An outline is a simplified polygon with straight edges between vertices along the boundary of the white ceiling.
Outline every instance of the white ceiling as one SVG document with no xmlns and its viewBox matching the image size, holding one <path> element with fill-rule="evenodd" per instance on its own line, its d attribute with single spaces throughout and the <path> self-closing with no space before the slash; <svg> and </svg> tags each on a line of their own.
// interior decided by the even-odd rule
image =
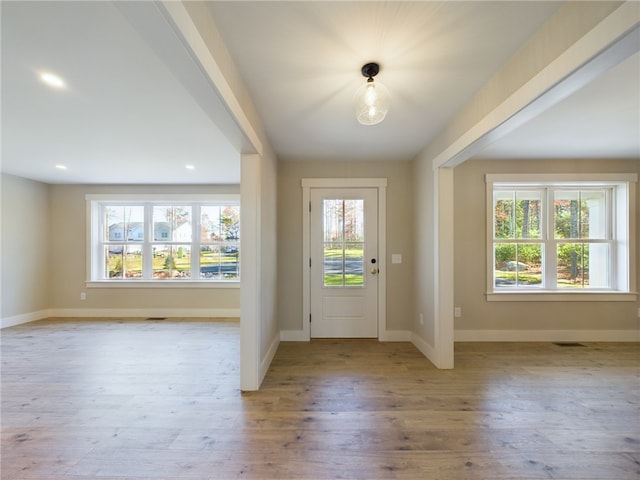
<svg viewBox="0 0 640 480">
<path fill-rule="evenodd" d="M 191 93 L 146 40 L 153 35 L 149 30 L 157 25 L 168 42 L 179 43 L 162 17 L 148 18 L 145 31 L 136 30 L 123 13 L 134 19 L 135 12 L 121 11 L 118 5 L 111 2 L 2 2 L 2 171 L 50 183 L 127 183 L 131 184 L 176 183 L 238 183 L 240 174 L 238 148 L 226 138 Z M 53 90 L 39 81 L 38 74 L 43 71 L 53 71 L 67 82 L 65 90 Z M 203 76 L 191 59 L 189 76 Z M 67 165 L 67 171 L 56 170 L 55 164 Z M 157 13 L 157 9 L 147 8 L 145 12 Z M 185 169 L 186 164 L 194 165 L 194 170 Z M 188 60 L 188 56 L 180 44 L 181 52 Z"/>
<path fill-rule="evenodd" d="M 345 159 L 409 160 L 415 156 L 508 58 L 558 9 L 559 2 L 270 2 L 207 2 L 224 40 L 252 98 L 277 157 L 284 160 Z M 239 150 L 243 141 L 212 88 L 152 2 L 64 2 L 2 2 L 2 171 L 51 183 L 239 183 Z M 479 156 L 495 158 L 541 158 L 640 157 L 639 58 L 636 54 L 562 102 L 480 152 Z M 391 93 L 391 110 L 383 123 L 369 128 L 356 123 L 352 110 L 352 94 L 364 80 L 359 68 L 368 61 L 378 61 L 382 68 L 377 80 L 386 84 Z M 45 86 L 36 77 L 41 70 L 50 70 L 65 78 L 68 88 L 57 92 Z M 66 172 L 55 169 L 56 163 L 68 166 Z"/>
<path fill-rule="evenodd" d="M 311 160 L 324 158 L 398 160 L 411 160 L 508 58 L 557 10 L 559 3 L 546 2 L 236 2 L 209 2 L 214 18 L 262 117 L 273 146 L 283 160 Z M 353 113 L 353 94 L 365 80 L 360 71 L 362 65 L 371 61 L 379 63 L 382 69 L 375 80 L 387 85 L 391 98 L 390 112 L 381 124 L 367 127 L 358 124 Z"/>
<path fill-rule="evenodd" d="M 484 158 L 527 158 L 538 159 L 563 157 L 580 159 L 635 158 L 640 158 L 640 54 L 637 53 L 610 69 L 578 91 L 553 107 L 534 118 L 515 131 L 489 146 L 478 155 Z"/>
</svg>

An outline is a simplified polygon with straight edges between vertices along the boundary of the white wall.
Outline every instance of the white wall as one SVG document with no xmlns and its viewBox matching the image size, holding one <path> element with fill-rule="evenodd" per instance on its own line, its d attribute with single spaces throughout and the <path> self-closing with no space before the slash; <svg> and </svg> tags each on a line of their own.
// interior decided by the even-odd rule
<svg viewBox="0 0 640 480">
<path fill-rule="evenodd" d="M 51 290 L 50 286 L 51 252 L 50 187 L 45 184 L 2 173 L 1 208 L 1 309 L 2 327 L 14 325 L 46 317 L 50 308 Z"/>
</svg>

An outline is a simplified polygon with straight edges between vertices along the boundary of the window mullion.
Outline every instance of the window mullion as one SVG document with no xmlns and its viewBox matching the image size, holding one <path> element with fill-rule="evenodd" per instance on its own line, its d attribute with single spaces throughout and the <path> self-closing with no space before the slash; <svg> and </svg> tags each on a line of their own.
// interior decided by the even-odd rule
<svg viewBox="0 0 640 480">
<path fill-rule="evenodd" d="M 97 230 L 94 230 L 92 233 L 98 241 L 96 243 L 97 247 L 94 251 L 95 256 L 95 260 L 93 260 L 93 268 L 95 268 L 97 272 L 96 277 L 102 279 L 107 278 L 107 274 L 105 266 L 105 247 L 109 238 L 105 238 L 106 226 L 106 209 L 104 204 L 98 204 L 96 210 L 98 217 L 98 221 Z M 91 248 L 95 248 L 93 244 Z"/>
<path fill-rule="evenodd" d="M 486 224 L 485 228 L 486 234 L 486 290 L 492 293 L 496 291 L 495 284 L 495 213 L 494 186 L 492 182 L 487 182 L 485 193 L 486 213 Z"/>
<path fill-rule="evenodd" d="M 148 280 L 152 280 L 152 265 L 153 259 L 152 255 L 153 227 L 153 205 L 149 203 L 144 203 L 144 227 L 145 229 L 143 247 L 143 279 Z"/>
<path fill-rule="evenodd" d="M 545 289 L 557 289 L 557 277 L 555 272 L 557 271 L 557 245 L 555 237 L 555 231 L 554 224 L 555 220 L 554 199 L 554 188 L 545 188 L 546 207 L 545 232 L 545 243 L 543 257 L 543 269 L 544 285 Z"/>
<path fill-rule="evenodd" d="M 619 288 L 618 281 L 618 277 L 616 274 L 616 267 L 618 259 L 617 243 L 617 239 L 615 235 L 613 226 L 616 221 L 614 203 L 616 201 L 615 196 L 615 191 L 611 188 L 607 188 L 605 191 L 605 233 L 609 248 L 609 256 L 610 260 L 608 266 L 608 274 L 610 286 L 613 290 L 617 290 Z"/>
<path fill-rule="evenodd" d="M 201 204 L 196 204 L 192 206 L 192 232 L 191 255 L 191 279 L 200 279 L 200 261 L 201 239 Z"/>
</svg>

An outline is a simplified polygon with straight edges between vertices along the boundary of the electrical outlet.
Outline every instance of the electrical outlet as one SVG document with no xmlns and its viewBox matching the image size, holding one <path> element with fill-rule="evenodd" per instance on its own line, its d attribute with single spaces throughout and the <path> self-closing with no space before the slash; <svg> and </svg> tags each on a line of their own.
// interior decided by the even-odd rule
<svg viewBox="0 0 640 480">
<path fill-rule="evenodd" d="M 461 307 L 455 307 L 454 310 L 454 317 L 458 318 L 461 317 Z"/>
<path fill-rule="evenodd" d="M 419 316 L 419 321 L 421 326 L 424 325 L 424 318 L 422 313 L 420 313 Z"/>
<path fill-rule="evenodd" d="M 85 292 L 81 292 L 80 295 L 80 300 L 86 300 L 86 294 Z"/>
</svg>

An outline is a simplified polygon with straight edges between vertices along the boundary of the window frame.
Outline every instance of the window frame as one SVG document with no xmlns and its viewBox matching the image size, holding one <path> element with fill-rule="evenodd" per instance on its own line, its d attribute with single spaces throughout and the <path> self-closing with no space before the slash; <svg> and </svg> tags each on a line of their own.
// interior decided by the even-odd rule
<svg viewBox="0 0 640 480">
<path fill-rule="evenodd" d="M 636 190 L 637 174 L 487 174 L 485 177 L 486 187 L 486 301 L 635 301 L 637 297 L 636 287 L 635 254 Z M 611 230 L 606 233 L 611 239 L 603 241 L 610 244 L 609 264 L 610 287 L 573 289 L 558 288 L 556 282 L 556 248 L 559 243 L 566 243 L 567 239 L 555 238 L 553 192 L 562 188 L 587 190 L 594 188 L 612 189 L 607 203 L 609 219 L 607 223 Z M 509 189 L 536 189 L 543 190 L 541 210 L 544 211 L 541 228 L 541 239 L 533 242 L 543 244 L 543 287 L 496 288 L 494 281 L 494 190 Z M 602 239 L 579 239 L 581 243 L 603 243 Z M 529 239 L 520 239 L 514 238 L 513 243 L 523 242 L 530 243 Z"/>
<path fill-rule="evenodd" d="M 144 228 L 147 233 L 153 232 L 153 206 L 192 206 L 192 227 L 194 232 L 199 232 L 201 223 L 200 208 L 204 206 L 229 206 L 240 207 L 240 194 L 168 194 L 164 195 L 124 194 L 86 194 L 86 223 L 87 227 L 86 242 L 86 287 L 118 288 L 240 288 L 240 269 L 238 278 L 228 279 L 211 279 L 191 278 L 182 279 L 160 278 L 135 278 L 111 279 L 99 277 L 103 270 L 101 266 L 104 248 L 102 209 L 105 204 L 144 205 L 145 213 Z M 199 254 L 201 243 L 200 235 L 194 234 L 188 243 L 192 251 L 191 264 L 191 272 L 195 271 L 199 263 Z M 133 244 L 149 249 L 155 244 L 186 244 L 182 241 L 160 242 L 146 234 L 143 242 L 119 242 L 123 244 Z M 150 259 L 144 261 L 149 264 L 143 270 L 150 268 Z M 238 250 L 241 242 L 238 238 Z"/>
</svg>

